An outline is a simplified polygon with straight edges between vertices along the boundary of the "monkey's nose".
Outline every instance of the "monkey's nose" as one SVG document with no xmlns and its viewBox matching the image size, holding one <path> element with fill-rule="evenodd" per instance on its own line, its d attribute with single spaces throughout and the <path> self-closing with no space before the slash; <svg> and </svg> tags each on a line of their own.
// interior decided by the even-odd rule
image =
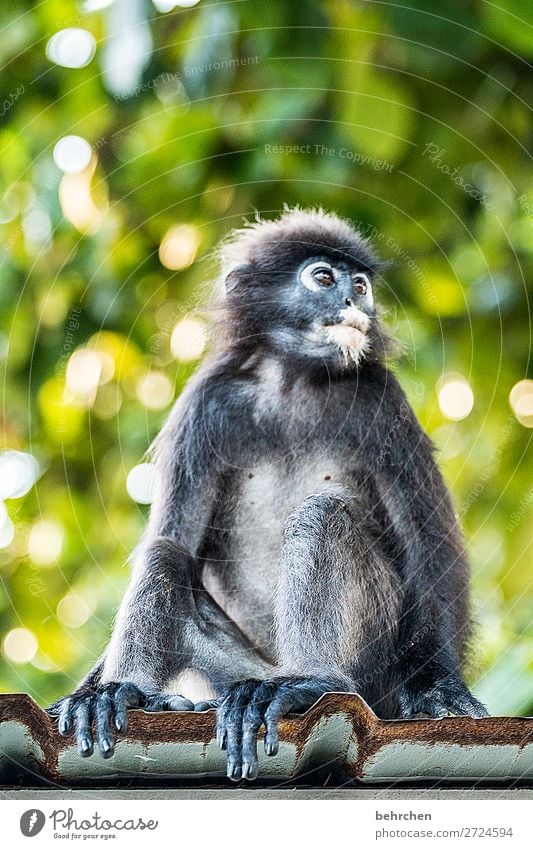
<svg viewBox="0 0 533 849">
<path fill-rule="evenodd" d="M 347 307 L 353 306 L 353 302 L 351 298 L 347 297 L 345 300 L 345 303 Z"/>
</svg>

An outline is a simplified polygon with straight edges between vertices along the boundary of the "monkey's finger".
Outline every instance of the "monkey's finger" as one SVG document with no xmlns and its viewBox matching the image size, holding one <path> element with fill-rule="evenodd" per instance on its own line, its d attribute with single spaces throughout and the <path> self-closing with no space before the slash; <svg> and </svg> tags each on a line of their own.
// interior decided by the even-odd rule
<svg viewBox="0 0 533 849">
<path fill-rule="evenodd" d="M 433 695 L 429 696 L 425 695 L 421 695 L 416 698 L 406 698 L 400 701 L 400 714 L 402 719 L 442 718 L 447 715 L 448 710 L 444 702 L 440 696 Z"/>
<path fill-rule="evenodd" d="M 216 738 L 217 744 L 221 750 L 225 750 L 227 743 L 226 718 L 227 720 L 228 707 L 226 703 L 222 701 L 217 710 L 216 733 Z"/>
<path fill-rule="evenodd" d="M 469 716 L 469 713 L 467 711 L 455 704 L 447 704 L 447 711 L 446 716 Z"/>
<path fill-rule="evenodd" d="M 253 780 L 257 778 L 258 772 L 257 739 L 257 735 L 260 725 L 249 724 L 243 732 L 242 745 L 242 778 L 249 780 Z"/>
<path fill-rule="evenodd" d="M 97 696 L 95 711 L 95 730 L 97 743 L 101 756 L 105 759 L 111 757 L 114 751 L 114 740 L 111 731 L 111 719 L 113 712 L 113 700 L 106 692 Z"/>
<path fill-rule="evenodd" d="M 227 777 L 234 781 L 238 781 L 241 777 L 242 767 L 242 734 L 243 712 L 242 707 L 238 706 L 231 709 L 226 720 L 226 730 L 227 738 L 226 742 L 227 756 Z"/>
<path fill-rule="evenodd" d="M 67 736 L 72 733 L 74 725 L 74 717 L 73 713 L 74 707 L 74 701 L 70 698 L 66 698 L 61 706 L 58 717 L 58 729 L 61 736 Z"/>
<path fill-rule="evenodd" d="M 194 703 L 188 699 L 180 695 L 171 695 L 167 697 L 167 705 L 166 710 L 175 711 L 194 711 L 195 707 Z"/>
<path fill-rule="evenodd" d="M 436 719 L 440 719 L 446 717 L 448 714 L 448 707 L 442 698 L 438 697 L 433 697 L 431 698 L 424 698 L 417 707 L 419 712 L 426 714 L 431 718 Z"/>
<path fill-rule="evenodd" d="M 265 681 L 258 687 L 252 695 L 248 706 L 245 710 L 243 721 L 242 760 L 243 764 L 242 777 L 251 780 L 255 779 L 258 775 L 257 740 L 257 733 L 265 721 L 265 711 L 278 690 L 279 685 L 271 681 Z"/>
<path fill-rule="evenodd" d="M 258 774 L 257 741 L 257 734 L 263 722 L 263 716 L 262 712 L 257 704 L 253 703 L 246 708 L 243 720 L 242 743 L 242 777 L 251 780 L 255 779 Z"/>
<path fill-rule="evenodd" d="M 221 699 L 211 699 L 213 700 L 208 700 L 197 702 L 194 706 L 194 712 L 201 712 L 209 710 L 214 708 L 218 708 L 221 702 Z"/>
<path fill-rule="evenodd" d="M 228 739 L 228 722 L 231 711 L 238 706 L 238 698 L 239 692 L 236 690 L 230 692 L 225 698 L 221 699 L 217 711 L 216 734 L 217 745 L 223 750 L 226 750 Z"/>
<path fill-rule="evenodd" d="M 292 711 L 303 710 L 315 701 L 315 695 L 310 695 L 309 684 L 304 680 L 291 686 L 283 685 L 279 686 L 276 694 L 265 712 L 265 724 L 266 730 L 264 744 L 266 754 L 270 756 L 276 755 L 279 750 L 279 742 L 278 725 L 279 719 Z"/>
<path fill-rule="evenodd" d="M 273 756 L 277 754 L 279 749 L 278 722 L 281 714 L 274 701 L 272 704 L 267 710 L 265 714 L 265 730 L 264 747 L 265 753 L 269 756 Z"/>
<path fill-rule="evenodd" d="M 412 701 L 404 692 L 400 691 L 398 695 L 398 699 L 400 711 L 400 715 L 402 719 L 407 719 L 412 716 L 413 712 L 413 708 Z"/>
<path fill-rule="evenodd" d="M 250 680 L 230 687 L 225 696 L 220 700 L 220 704 L 217 710 L 217 729 L 216 733 L 217 743 L 221 749 L 228 751 L 228 777 L 231 763 L 232 771 L 238 761 L 240 771 L 242 728 L 243 712 L 250 699 L 260 682 L 256 680 Z M 231 737 L 231 757 L 230 754 L 230 735 Z M 235 776 L 235 780 L 238 780 L 240 776 Z"/>
<path fill-rule="evenodd" d="M 145 711 L 150 712 L 173 711 L 194 711 L 194 705 L 191 701 L 179 695 L 157 694 L 147 696 L 142 706 Z"/>
<path fill-rule="evenodd" d="M 458 715 L 469 716 L 475 718 L 484 718 L 489 716 L 489 714 L 485 707 L 476 699 L 473 697 L 471 698 L 457 699 L 449 704 L 449 712 Z"/>
<path fill-rule="evenodd" d="M 128 725 L 128 718 L 127 713 L 129 708 L 139 707 L 142 700 L 140 691 L 133 684 L 125 683 L 119 686 L 114 698 L 114 727 L 117 732 L 126 732 Z"/>
<path fill-rule="evenodd" d="M 166 696 L 162 695 L 151 695 L 146 697 L 146 699 L 142 706 L 143 710 L 150 712 L 155 712 L 167 710 L 166 706 L 168 702 Z"/>
<path fill-rule="evenodd" d="M 273 756 L 277 754 L 279 750 L 279 743 L 278 724 L 280 717 L 286 713 L 290 712 L 292 704 L 289 694 L 281 692 L 273 700 L 265 712 L 265 727 L 266 729 L 264 743 L 264 747 L 265 751 L 268 756 Z"/>
<path fill-rule="evenodd" d="M 476 718 L 482 718 L 489 717 L 489 712 L 483 704 L 473 696 L 470 694 L 459 703 L 465 710 L 469 716 Z"/>
<path fill-rule="evenodd" d="M 78 751 L 81 757 L 88 757 L 92 755 L 94 746 L 91 728 L 92 712 L 92 698 L 86 698 L 79 703 L 75 710 L 76 739 Z"/>
<path fill-rule="evenodd" d="M 236 686 L 226 699 L 229 708 L 225 721 L 227 740 L 227 775 L 231 780 L 236 781 L 242 777 L 242 755 L 243 723 L 246 710 L 253 701 L 254 695 L 260 687 L 260 682 L 256 680 L 250 680 Z"/>
</svg>

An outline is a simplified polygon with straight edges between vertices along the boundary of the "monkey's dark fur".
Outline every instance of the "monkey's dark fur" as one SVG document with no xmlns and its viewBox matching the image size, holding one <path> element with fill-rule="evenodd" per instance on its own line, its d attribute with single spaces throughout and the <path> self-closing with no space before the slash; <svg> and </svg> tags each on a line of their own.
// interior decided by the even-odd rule
<svg viewBox="0 0 533 849">
<path fill-rule="evenodd" d="M 220 348 L 199 370 L 177 403 L 154 446 L 159 485 L 145 536 L 135 555 L 133 573 L 108 649 L 75 693 L 51 706 L 63 735 L 75 730 L 81 755 L 93 753 L 93 730 L 102 756 L 113 754 L 113 731 L 125 730 L 128 707 L 186 710 L 194 707 L 186 697 L 170 695 L 177 681 L 182 690 L 190 669 L 207 688 L 195 709 L 217 706 L 218 744 L 227 749 L 229 778 L 257 776 L 257 731 L 264 725 L 266 754 L 277 752 L 277 719 L 286 713 L 306 709 L 326 691 L 357 691 L 382 718 L 407 717 L 422 712 L 438 718 L 449 712 L 481 717 L 487 713 L 465 686 L 461 673 L 468 636 L 469 569 L 447 490 L 433 460 L 431 443 L 421 429 L 394 375 L 383 365 L 388 342 L 375 311 L 371 286 L 379 266 L 368 244 L 348 224 L 329 214 L 292 210 L 275 221 L 258 222 L 236 233 L 221 251 L 226 289 L 216 334 Z"/>
</svg>

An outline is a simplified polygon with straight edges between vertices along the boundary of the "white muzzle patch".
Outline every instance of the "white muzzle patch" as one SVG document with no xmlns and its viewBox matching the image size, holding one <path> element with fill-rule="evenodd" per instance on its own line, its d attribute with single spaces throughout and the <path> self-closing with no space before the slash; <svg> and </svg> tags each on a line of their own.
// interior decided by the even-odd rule
<svg viewBox="0 0 533 849">
<path fill-rule="evenodd" d="M 367 333 L 370 326 L 370 317 L 355 306 L 350 306 L 340 311 L 341 321 L 337 324 L 328 326 L 324 328 L 329 341 L 339 347 L 346 361 L 358 362 L 369 348 Z"/>
</svg>

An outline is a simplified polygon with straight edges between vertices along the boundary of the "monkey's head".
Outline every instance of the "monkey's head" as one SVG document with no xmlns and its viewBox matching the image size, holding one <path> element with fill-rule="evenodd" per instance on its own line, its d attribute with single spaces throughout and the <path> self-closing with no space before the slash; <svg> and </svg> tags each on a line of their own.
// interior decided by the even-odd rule
<svg viewBox="0 0 533 849">
<path fill-rule="evenodd" d="M 225 301 L 225 318 L 233 342 L 249 349 L 264 348 L 303 363 L 321 363 L 331 370 L 345 370 L 360 367 L 365 361 L 381 359 L 387 349 L 387 341 L 377 317 L 374 296 L 374 283 L 379 264 L 366 240 L 345 221 L 332 214 L 295 209 L 286 211 L 277 220 L 257 221 L 233 233 L 221 252 L 224 275 Z"/>
</svg>

